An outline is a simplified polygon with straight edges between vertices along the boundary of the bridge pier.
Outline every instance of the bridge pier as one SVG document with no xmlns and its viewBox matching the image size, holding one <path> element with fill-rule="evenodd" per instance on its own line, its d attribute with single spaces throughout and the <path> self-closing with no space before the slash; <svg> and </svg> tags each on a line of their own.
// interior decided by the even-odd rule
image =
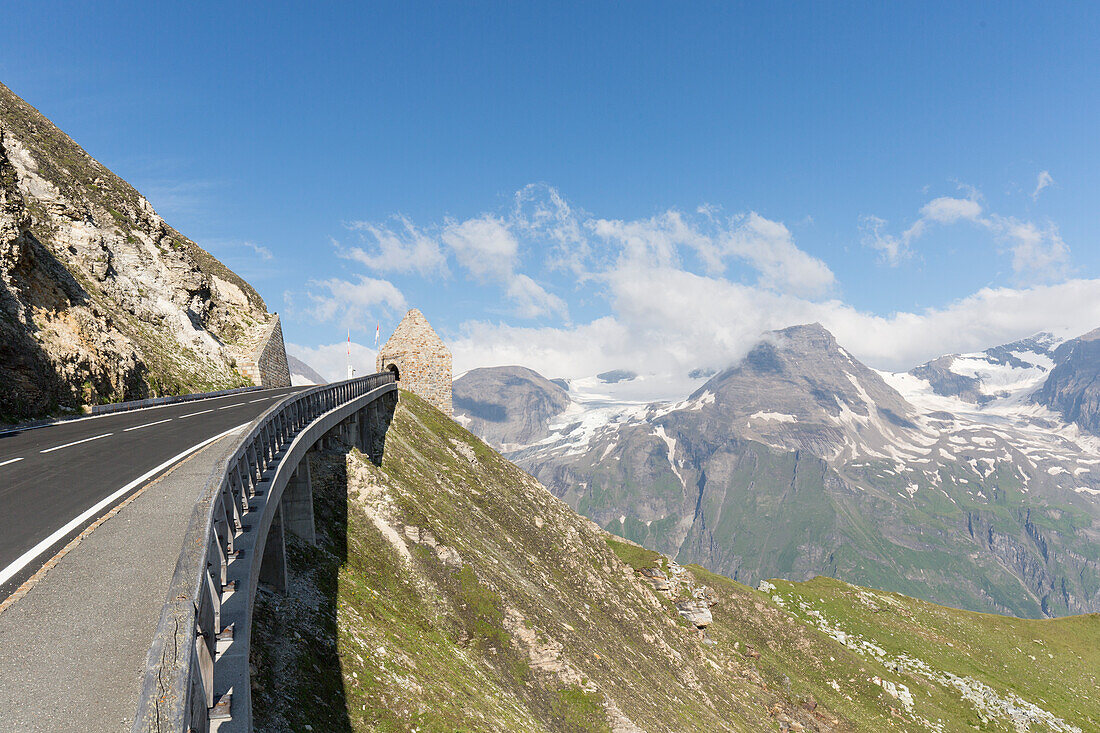
<svg viewBox="0 0 1100 733">
<path fill-rule="evenodd" d="M 344 425 L 345 444 L 351 447 L 361 447 L 360 414 L 361 410 L 350 415 Z"/>
<path fill-rule="evenodd" d="M 227 471 L 210 474 L 195 515 L 204 521 L 190 523 L 149 656 L 133 732 L 163 730 L 166 720 L 173 730 L 252 730 L 252 714 L 248 664 L 253 602 L 258 582 L 284 594 L 288 587 L 286 531 L 316 543 L 309 456 L 312 450 L 345 450 L 345 446 L 357 446 L 377 464 L 381 462 L 385 435 L 397 402 L 396 387 L 390 374 L 379 374 L 317 388 L 282 400 L 278 409 L 255 422 L 247 436 L 226 448 Z M 189 635 L 195 649 L 179 651 L 181 628 Z"/>
<path fill-rule="evenodd" d="M 281 593 L 286 593 L 287 581 L 286 552 L 285 547 L 283 516 L 280 505 L 275 508 L 272 522 L 265 541 L 262 559 L 258 576 L 259 581 L 274 588 Z"/>
<path fill-rule="evenodd" d="M 384 452 L 385 438 L 397 404 L 397 392 L 392 392 L 383 396 L 378 400 L 369 404 L 361 412 L 360 419 L 359 442 L 360 450 L 376 465 L 380 466 Z"/>
<path fill-rule="evenodd" d="M 313 499 L 309 460 L 309 452 L 299 463 L 283 492 L 280 506 L 284 527 L 288 532 L 312 544 L 316 544 Z"/>
</svg>

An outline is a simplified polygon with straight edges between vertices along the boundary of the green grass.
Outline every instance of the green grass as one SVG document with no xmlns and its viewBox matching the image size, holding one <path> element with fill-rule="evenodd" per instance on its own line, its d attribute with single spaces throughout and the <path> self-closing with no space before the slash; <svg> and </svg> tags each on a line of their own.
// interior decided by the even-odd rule
<svg viewBox="0 0 1100 733">
<path fill-rule="evenodd" d="M 1097 704 L 1090 696 L 1100 664 L 1100 630 L 1095 616 L 1041 622 L 968 613 L 824 579 L 801 583 L 776 582 L 777 589 L 766 594 L 696 566 L 687 566 L 682 594 L 705 586 L 716 603 L 705 638 L 678 615 L 673 600 L 653 591 L 638 569 L 671 567 L 668 557 L 599 531 L 462 428 L 415 396 L 402 392 L 380 468 L 356 453 L 320 455 L 314 462 L 315 505 L 323 543 L 292 551 L 292 578 L 309 578 L 313 592 L 283 600 L 262 596 L 254 626 L 257 730 L 302 729 L 307 716 L 324 710 L 313 728 L 334 731 L 609 731 L 615 710 L 647 731 L 776 731 L 796 721 L 806 729 L 873 731 L 1011 731 L 1010 723 L 977 710 L 953 688 L 898 666 L 901 655 L 919 657 L 933 669 L 983 681 L 999 696 L 1014 693 L 1084 730 L 1097 730 Z M 274 670 L 274 638 L 295 639 L 286 665 Z M 833 639 L 838 630 L 882 648 L 881 660 L 859 645 Z M 913 695 L 911 710 L 882 685 Z M 814 491 L 794 480 L 790 491 Z M 787 465 L 776 476 L 792 476 Z M 816 613 L 829 620 L 823 630 Z"/>
</svg>

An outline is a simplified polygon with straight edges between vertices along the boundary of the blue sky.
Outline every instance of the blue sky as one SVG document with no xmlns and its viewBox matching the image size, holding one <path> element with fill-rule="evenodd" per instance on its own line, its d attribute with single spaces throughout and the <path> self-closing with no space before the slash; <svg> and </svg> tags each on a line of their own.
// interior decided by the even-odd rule
<svg viewBox="0 0 1100 733">
<path fill-rule="evenodd" d="M 1046 328 L 1074 334 L 1100 325 L 1098 85 L 1100 10 L 1092 4 L 944 3 L 576 3 L 75 4 L 43 1 L 7 4 L 11 42 L 0 47 L 0 79 L 142 192 L 168 221 L 245 276 L 283 317 L 287 342 L 323 370 L 339 369 L 347 326 L 368 360 L 376 321 L 389 331 L 407 307 L 420 307 L 455 350 L 456 368 L 518 361 L 553 375 L 578 376 L 616 367 L 668 373 L 735 361 L 765 329 L 819 319 L 855 354 L 879 368 L 903 368 L 943 352 L 984 347 Z"/>
</svg>

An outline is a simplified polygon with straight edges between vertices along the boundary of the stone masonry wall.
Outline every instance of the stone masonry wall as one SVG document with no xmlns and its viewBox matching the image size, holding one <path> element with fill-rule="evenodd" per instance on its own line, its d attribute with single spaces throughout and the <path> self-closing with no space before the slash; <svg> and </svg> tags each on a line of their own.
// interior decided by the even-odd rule
<svg viewBox="0 0 1100 733">
<path fill-rule="evenodd" d="M 415 393 L 446 414 L 452 416 L 452 359 L 449 350 L 418 309 L 413 309 L 407 314 L 393 334 L 380 351 L 376 361 L 376 367 L 379 372 L 393 364 L 398 370 L 400 387 Z"/>
<path fill-rule="evenodd" d="M 268 388 L 291 386 L 291 380 L 279 318 L 277 313 L 267 327 L 267 331 L 249 359 L 242 367 L 243 372 L 252 379 L 255 384 Z"/>
</svg>

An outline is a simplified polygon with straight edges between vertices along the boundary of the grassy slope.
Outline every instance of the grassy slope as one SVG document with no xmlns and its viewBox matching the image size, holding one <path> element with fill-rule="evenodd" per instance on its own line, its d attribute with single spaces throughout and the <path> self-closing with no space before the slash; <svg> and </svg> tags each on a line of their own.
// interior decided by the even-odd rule
<svg viewBox="0 0 1100 733">
<path fill-rule="evenodd" d="M 933 669 L 980 679 L 1003 697 L 1011 691 L 1085 730 L 1097 730 L 1097 703 L 1082 696 L 1096 685 L 1100 616 L 1028 622 L 957 611 L 829 580 L 781 584 L 766 594 L 692 566 L 687 575 L 717 594 L 707 641 L 678 616 L 672 603 L 634 571 L 648 566 L 669 567 L 666 558 L 602 532 L 452 421 L 407 392 L 402 394 L 380 469 L 357 453 L 323 455 L 313 464 L 320 546 L 292 545 L 292 591 L 287 597 L 263 596 L 258 600 L 254 634 L 257 730 L 323 730 L 542 731 L 634 730 L 625 719 L 648 731 L 779 730 L 794 723 L 808 730 L 1015 730 L 1006 718 L 980 714 L 956 688 L 927 680 L 896 662 L 902 651 L 919 657 Z M 836 626 L 882 647 L 881 661 L 851 638 L 840 643 Z M 883 688 L 883 680 L 897 695 L 903 684 L 915 700 L 910 708 Z M 813 612 L 829 618 L 828 634 Z"/>
<path fill-rule="evenodd" d="M 821 572 L 858 584 L 886 588 L 962 608 L 1002 611 L 1029 618 L 1072 613 L 1058 591 L 1062 583 L 1078 598 L 1092 598 L 1100 582 L 1095 572 L 1065 559 L 1076 555 L 1096 561 L 1100 550 L 1081 529 L 1091 526 L 1089 515 L 1070 506 L 1022 492 L 1018 475 L 1003 467 L 983 479 L 962 462 L 956 468 L 958 476 L 944 468 L 940 479 L 952 498 L 918 476 L 919 490 L 911 497 L 905 490 L 912 477 L 885 473 L 893 464 L 869 461 L 847 469 L 849 481 L 874 490 L 845 489 L 837 474 L 813 456 L 774 449 L 752 441 L 733 441 L 721 450 L 736 460 L 707 462 L 706 488 L 697 507 L 693 495 L 684 502 L 679 480 L 669 467 L 666 445 L 656 437 L 632 435 L 623 440 L 622 460 L 595 460 L 578 474 L 589 483 L 577 500 L 578 512 L 600 518 L 606 529 L 637 542 L 747 582 L 774 576 L 806 578 Z M 984 532 L 990 527 L 1025 549 L 1049 578 L 1044 581 L 1046 605 L 1005 561 L 984 547 Z M 629 515 L 619 522 L 621 507 L 643 505 L 665 517 L 646 525 Z M 1025 528 L 1027 517 L 1052 550 L 1047 557 Z M 695 523 L 682 543 L 677 519 L 695 516 Z M 699 479 L 690 466 L 681 468 L 690 487 Z M 976 537 L 967 536 L 968 516 L 976 523 Z M 992 498 L 978 498 L 979 491 Z"/>
</svg>

